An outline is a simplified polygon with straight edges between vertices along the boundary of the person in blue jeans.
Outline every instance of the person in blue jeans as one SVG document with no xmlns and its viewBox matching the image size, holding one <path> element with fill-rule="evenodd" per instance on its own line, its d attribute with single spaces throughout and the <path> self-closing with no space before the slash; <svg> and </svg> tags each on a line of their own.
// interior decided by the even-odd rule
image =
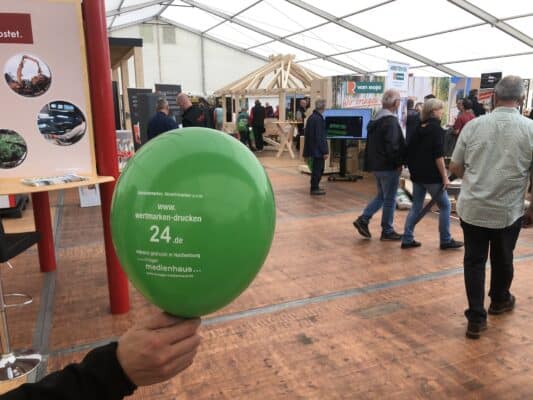
<svg viewBox="0 0 533 400">
<path fill-rule="evenodd" d="M 400 93 L 395 90 L 388 90 L 383 94 L 382 101 L 383 108 L 377 113 L 375 118 L 369 123 L 367 128 L 368 134 L 365 152 L 365 170 L 373 172 L 377 186 L 377 195 L 366 207 L 363 212 L 352 224 L 364 238 L 372 238 L 368 226 L 371 218 L 382 207 L 381 229 L 382 227 L 381 240 L 401 240 L 401 235 L 394 230 L 393 223 L 397 189 L 398 189 L 400 172 L 404 161 L 405 146 L 403 134 L 396 115 L 400 102 Z"/>
<path fill-rule="evenodd" d="M 445 133 L 440 124 L 444 109 L 444 103 L 437 99 L 429 99 L 424 104 L 421 116 L 421 123 L 414 132 L 407 146 L 407 161 L 413 185 L 412 199 L 413 203 L 406 220 L 402 240 L 401 249 L 418 247 L 422 244 L 414 239 L 414 231 L 416 220 L 422 209 L 427 191 L 435 201 L 439 209 L 439 224 L 440 246 L 442 250 L 459 248 L 463 246 L 462 242 L 454 240 L 450 233 L 450 222 L 451 206 L 446 191 L 449 181 L 445 167 L 444 156 L 444 139 Z"/>
</svg>

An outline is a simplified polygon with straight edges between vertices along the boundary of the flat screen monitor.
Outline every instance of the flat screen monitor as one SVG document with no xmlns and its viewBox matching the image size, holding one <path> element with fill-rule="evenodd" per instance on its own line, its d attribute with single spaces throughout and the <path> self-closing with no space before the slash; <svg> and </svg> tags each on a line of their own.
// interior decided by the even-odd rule
<svg viewBox="0 0 533 400">
<path fill-rule="evenodd" d="M 350 136 L 356 139 L 367 139 L 367 126 L 372 117 L 372 109 L 326 109 L 323 115 L 325 119 L 327 132 L 328 136 Z"/>
</svg>

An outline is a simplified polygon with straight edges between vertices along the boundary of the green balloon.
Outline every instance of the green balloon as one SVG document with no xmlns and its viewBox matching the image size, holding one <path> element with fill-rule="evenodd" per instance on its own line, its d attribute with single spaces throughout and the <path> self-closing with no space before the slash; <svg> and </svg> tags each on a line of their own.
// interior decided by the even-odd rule
<svg viewBox="0 0 533 400">
<path fill-rule="evenodd" d="M 186 128 L 169 132 L 150 141 L 130 160 L 117 183 L 112 202 L 111 219 L 112 236 L 117 254 L 124 270 L 135 287 L 151 302 L 169 313 L 183 317 L 195 317 L 214 312 L 234 300 L 254 279 L 268 255 L 275 229 L 275 204 L 271 184 L 263 168 L 254 155 L 236 139 L 219 131 L 203 128 Z"/>
</svg>

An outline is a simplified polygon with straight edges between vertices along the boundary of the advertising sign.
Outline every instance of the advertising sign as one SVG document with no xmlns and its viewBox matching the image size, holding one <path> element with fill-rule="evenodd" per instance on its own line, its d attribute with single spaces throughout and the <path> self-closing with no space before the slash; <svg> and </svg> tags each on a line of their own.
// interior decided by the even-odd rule
<svg viewBox="0 0 533 400">
<path fill-rule="evenodd" d="M 140 147 L 141 143 L 140 122 L 139 100 L 139 96 L 143 94 L 148 94 L 152 93 L 152 89 L 140 88 L 127 88 L 128 95 L 131 124 L 133 131 L 136 149 Z"/>
<path fill-rule="evenodd" d="M 408 76 L 409 64 L 389 61 L 386 82 L 386 89 L 397 89 L 400 93 L 401 97 L 408 97 Z"/>
<path fill-rule="evenodd" d="M 69 174 L 96 175 L 92 129 L 92 121 L 83 28 L 80 2 L 76 0 L 51 1 L 47 0 L 2 0 L 2 10 L 9 10 L 9 14 L 0 12 L 0 67 L 2 71 L 0 86 L 0 101 L 2 105 L 2 117 L 0 121 L 0 170 L 2 177 L 15 178 L 53 176 Z"/>
<path fill-rule="evenodd" d="M 485 73 L 481 74 L 481 78 L 480 89 L 490 89 L 495 87 L 499 80 L 501 80 L 502 76 L 502 72 L 496 72 L 494 73 Z"/>
<path fill-rule="evenodd" d="M 251 282 L 265 261 L 274 235 L 276 210 L 272 188 L 267 174 L 257 158 L 238 141 L 226 134 L 207 128 L 188 127 L 158 136 L 145 144 L 124 169 L 117 184 L 112 203 L 111 220 L 113 242 L 122 266 L 129 279 L 149 301 L 171 314 L 183 317 L 199 316 L 211 313 L 226 305 L 238 296 Z M 239 196 L 228 196 L 228 193 L 239 193 Z"/>
<path fill-rule="evenodd" d="M 375 93 L 379 94 L 384 92 L 384 82 L 372 82 L 366 81 L 362 82 L 350 81 L 347 84 L 347 95 L 353 95 L 358 93 L 360 94 Z"/>
</svg>

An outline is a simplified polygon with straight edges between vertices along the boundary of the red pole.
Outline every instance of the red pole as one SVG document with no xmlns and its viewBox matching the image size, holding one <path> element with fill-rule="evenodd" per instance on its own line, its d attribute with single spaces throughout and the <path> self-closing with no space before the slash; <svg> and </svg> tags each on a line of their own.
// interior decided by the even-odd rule
<svg viewBox="0 0 533 400">
<path fill-rule="evenodd" d="M 92 109 L 98 173 L 104 176 L 113 176 L 116 180 L 119 176 L 112 93 L 110 55 L 107 32 L 105 6 L 105 0 L 84 0 L 82 4 L 84 17 Z M 109 293 L 112 313 L 117 314 L 129 312 L 128 280 L 121 267 L 112 243 L 110 224 L 111 201 L 116 182 L 101 184 L 101 206 L 103 222 Z"/>
<path fill-rule="evenodd" d="M 56 270 L 56 260 L 52 225 L 51 220 L 50 205 L 48 192 L 37 192 L 32 194 L 32 201 L 35 225 L 37 231 L 41 233 L 41 237 L 38 243 L 38 251 L 40 263 L 40 268 L 41 272 L 50 272 Z"/>
</svg>

